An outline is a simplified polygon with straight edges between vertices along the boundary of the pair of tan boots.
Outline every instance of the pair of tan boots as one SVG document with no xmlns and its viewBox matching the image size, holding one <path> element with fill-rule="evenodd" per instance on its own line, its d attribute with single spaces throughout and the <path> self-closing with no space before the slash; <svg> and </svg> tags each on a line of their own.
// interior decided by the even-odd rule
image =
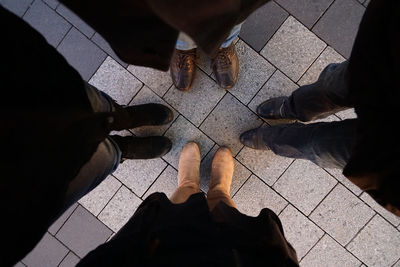
<svg viewBox="0 0 400 267">
<path fill-rule="evenodd" d="M 207 195 L 207 199 L 210 210 L 211 210 L 221 201 L 230 206 L 235 207 L 235 205 L 230 197 L 230 189 L 234 168 L 234 162 L 232 154 L 229 148 L 221 147 L 216 152 L 212 162 L 212 167 L 209 188 Z M 176 204 L 185 202 L 191 195 L 200 192 L 199 182 L 200 180 L 200 162 L 201 160 L 199 147 L 196 143 L 190 142 L 182 150 L 179 161 L 178 174 L 178 188 L 172 196 L 171 201 Z"/>
</svg>

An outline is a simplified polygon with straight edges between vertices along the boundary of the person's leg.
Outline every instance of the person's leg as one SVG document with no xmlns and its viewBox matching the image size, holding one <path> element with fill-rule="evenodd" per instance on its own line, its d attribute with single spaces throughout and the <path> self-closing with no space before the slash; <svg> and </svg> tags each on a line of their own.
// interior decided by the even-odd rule
<svg viewBox="0 0 400 267">
<path fill-rule="evenodd" d="M 293 158 L 304 159 L 309 160 L 322 167 L 343 169 L 350 157 L 351 152 L 356 140 L 356 129 L 357 119 L 334 122 L 326 122 L 307 124 L 298 123 L 273 126 L 264 128 L 253 129 L 242 134 L 240 138 L 241 142 L 246 146 L 256 149 L 265 150 L 271 149 L 277 155 Z"/>
<path fill-rule="evenodd" d="M 315 83 L 308 85 L 302 86 L 296 90 L 288 97 L 279 97 L 270 99 L 261 104 L 257 109 L 257 113 L 261 116 L 268 119 L 278 119 L 282 118 L 289 119 L 296 119 L 302 121 L 310 121 L 328 116 L 339 111 L 353 107 L 348 97 L 349 90 L 348 85 L 347 68 L 348 64 L 347 61 L 339 64 L 330 64 L 324 69 Z"/>
<path fill-rule="evenodd" d="M 200 178 L 200 151 L 196 143 L 191 142 L 186 145 L 183 149 L 180 155 L 178 170 L 178 186 L 176 190 L 170 198 L 171 202 L 175 204 L 183 203 L 193 194 L 200 192 L 199 182 Z"/>
<path fill-rule="evenodd" d="M 211 175 L 209 189 L 207 195 L 207 200 L 210 210 L 213 210 L 219 202 L 223 202 L 229 206 L 234 207 L 236 206 L 230 196 L 230 190 L 234 169 L 234 162 L 230 148 L 222 147 L 217 150 L 213 159 Z"/>
</svg>

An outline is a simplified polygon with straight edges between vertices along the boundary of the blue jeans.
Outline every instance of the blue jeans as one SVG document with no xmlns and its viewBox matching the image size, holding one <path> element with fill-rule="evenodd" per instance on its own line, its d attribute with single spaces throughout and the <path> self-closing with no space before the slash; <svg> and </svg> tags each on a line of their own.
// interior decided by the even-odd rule
<svg viewBox="0 0 400 267">
<path fill-rule="evenodd" d="M 121 156 L 121 152 L 118 146 L 111 138 L 108 137 L 99 144 L 96 151 L 85 165 L 83 165 L 78 174 L 70 183 L 64 200 L 65 206 L 64 210 L 77 201 L 92 190 L 104 180 L 105 178 L 116 170 L 120 162 Z M 86 92 L 94 112 L 110 112 L 115 111 L 111 97 L 88 84 L 86 84 Z"/>
<path fill-rule="evenodd" d="M 178 38 L 175 48 L 179 50 L 188 50 L 196 48 L 197 46 L 193 40 L 187 35 L 185 33 L 181 32 Z M 230 46 L 234 39 L 239 36 L 240 31 L 243 23 L 242 23 L 233 27 L 228 37 L 221 46 L 221 48 L 225 48 Z"/>
</svg>

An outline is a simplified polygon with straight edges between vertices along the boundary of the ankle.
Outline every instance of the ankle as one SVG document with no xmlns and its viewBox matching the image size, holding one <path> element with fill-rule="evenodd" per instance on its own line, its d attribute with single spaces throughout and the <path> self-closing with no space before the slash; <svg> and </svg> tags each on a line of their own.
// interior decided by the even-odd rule
<svg viewBox="0 0 400 267">
<path fill-rule="evenodd" d="M 181 188 L 190 189 L 194 191 L 199 192 L 200 192 L 200 189 L 199 184 L 193 181 L 195 179 L 189 178 L 187 178 L 192 180 L 190 181 L 191 180 L 187 181 L 183 181 L 178 184 L 178 189 L 183 189 Z"/>
</svg>

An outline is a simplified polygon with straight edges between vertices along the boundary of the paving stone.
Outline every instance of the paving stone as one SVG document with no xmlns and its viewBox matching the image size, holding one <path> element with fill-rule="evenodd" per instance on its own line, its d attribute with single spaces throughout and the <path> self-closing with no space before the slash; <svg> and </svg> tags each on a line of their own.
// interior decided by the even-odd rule
<svg viewBox="0 0 400 267">
<path fill-rule="evenodd" d="M 80 259 L 80 258 L 73 253 L 71 252 L 70 251 L 60 264 L 59 267 L 73 267 L 77 265 L 79 263 Z"/>
<path fill-rule="evenodd" d="M 115 232 L 118 232 L 128 221 L 134 213 L 141 203 L 142 201 L 127 188 L 122 186 L 115 195 L 112 199 L 103 210 L 98 217 L 101 221 L 109 227 Z"/>
<path fill-rule="evenodd" d="M 271 98 L 282 96 L 290 96 L 292 92 L 299 88 L 298 86 L 286 76 L 281 72 L 278 69 L 256 95 L 249 104 L 248 107 L 256 113 L 257 107 L 262 103 L 267 100 Z M 283 120 L 271 120 L 263 119 L 271 125 L 282 123 Z"/>
<path fill-rule="evenodd" d="M 233 155 L 236 155 L 243 146 L 240 142 L 239 138 L 240 134 L 248 130 L 259 127 L 262 123 L 262 121 L 246 107 L 230 94 L 226 94 L 217 106 L 202 124 L 199 128 L 221 146 L 226 146 L 230 148 Z"/>
<path fill-rule="evenodd" d="M 161 192 L 165 193 L 170 198 L 177 188 L 178 185 L 177 180 L 178 172 L 172 166 L 168 165 L 168 166 L 156 180 L 145 194 L 143 198 L 144 199 L 146 198 L 153 193 L 157 192 Z"/>
<path fill-rule="evenodd" d="M 387 210 L 375 201 L 368 193 L 364 192 L 361 196 L 360 198 L 368 205 L 377 212 L 383 217 L 396 227 L 400 225 L 400 217 L 397 216 Z"/>
<path fill-rule="evenodd" d="M 294 81 L 298 81 L 303 74 L 324 49 L 326 44 L 294 18 L 290 16 L 261 51 L 262 55 Z"/>
<path fill-rule="evenodd" d="M 289 14 L 272 0 L 258 9 L 249 16 L 246 20 L 242 26 L 241 30 L 240 37 L 255 50 L 259 52 L 273 35 L 282 24 L 288 16 Z"/>
<path fill-rule="evenodd" d="M 172 85 L 172 81 L 169 72 L 165 72 L 154 69 L 153 68 L 130 65 L 129 65 L 127 69 L 140 80 L 157 94 L 162 97 Z"/>
<path fill-rule="evenodd" d="M 319 205 L 312 213 L 309 217 L 312 220 L 343 246 L 349 243 L 351 240 L 367 222 L 371 219 L 375 212 L 343 186 L 338 184 L 331 192 Z"/>
<path fill-rule="evenodd" d="M 366 7 L 369 5 L 370 1 L 371 0 L 366 0 L 363 5 Z"/>
<path fill-rule="evenodd" d="M 311 28 L 328 8 L 334 0 L 317 0 L 319 1 L 299 0 L 294 1 L 286 0 L 275 0 L 280 4 L 301 22 L 307 27 Z"/>
<path fill-rule="evenodd" d="M 209 152 L 214 145 L 213 141 L 198 129 L 183 117 L 179 116 L 173 124 L 164 135 L 172 141 L 173 146 L 171 150 L 168 154 L 163 157 L 167 162 L 177 169 L 179 160 L 180 154 L 184 146 L 189 142 L 195 142 L 199 146 L 202 159 Z"/>
<path fill-rule="evenodd" d="M 33 1 L 34 0 L 0 0 L 0 4 L 6 9 L 18 16 L 20 17 L 24 15 L 24 14 L 30 6 Z"/>
<path fill-rule="evenodd" d="M 120 164 L 116 171 L 112 174 L 117 178 L 127 187 L 139 196 L 142 196 L 150 186 L 157 178 L 165 168 L 167 165 L 160 157 L 155 159 L 145 160 L 127 160 Z"/>
<path fill-rule="evenodd" d="M 319 76 L 326 66 L 327 66 L 332 63 L 340 63 L 346 60 L 345 59 L 331 47 L 328 46 L 316 60 L 302 77 L 299 81 L 298 83 L 300 86 L 305 85 L 311 84 L 317 81 Z"/>
<path fill-rule="evenodd" d="M 96 32 L 92 37 L 91 40 L 95 43 L 102 49 L 110 56 L 115 60 L 121 65 L 125 68 L 129 67 L 128 66 L 128 64 L 119 58 L 108 43 L 100 34 Z"/>
<path fill-rule="evenodd" d="M 14 267 L 25 267 L 26 265 L 21 262 L 19 262 L 15 264 Z"/>
<path fill-rule="evenodd" d="M 79 203 L 94 215 L 97 216 L 107 204 L 115 194 L 122 185 L 117 179 L 110 175 L 101 183 L 94 189 L 79 200 Z"/>
<path fill-rule="evenodd" d="M 77 255 L 82 258 L 88 253 L 94 249 L 99 245 L 105 242 L 112 233 L 112 231 L 108 228 L 94 216 L 81 206 L 79 206 L 70 217 L 57 234 L 56 237 L 67 246 Z"/>
<path fill-rule="evenodd" d="M 244 147 L 236 157 L 240 162 L 248 168 L 271 187 L 293 161 L 293 159 L 288 158 L 275 155 L 271 150 L 263 151 L 265 150 L 256 150 L 248 147 Z"/>
<path fill-rule="evenodd" d="M 81 75 L 84 80 L 88 81 L 96 71 L 106 58 L 106 54 L 86 37 L 84 35 L 74 28 L 72 28 L 58 47 L 58 51 L 65 57 L 69 64 L 73 66 Z"/>
<path fill-rule="evenodd" d="M 332 175 L 348 189 L 354 193 L 355 195 L 360 196 L 362 192 L 362 191 L 358 186 L 353 183 L 341 173 L 344 171 L 341 169 L 326 168 L 326 171 Z"/>
<path fill-rule="evenodd" d="M 41 1 L 35 1 L 30 8 L 26 13 L 23 18 L 27 22 L 40 33 L 42 34 L 49 44 L 55 47 L 57 46 L 70 29 L 71 25 L 63 18 L 52 9 Z"/>
<path fill-rule="evenodd" d="M 123 105 L 127 105 L 133 98 L 138 91 L 142 88 L 143 84 L 129 72 L 120 65 L 113 59 L 111 57 L 107 57 L 106 59 L 90 80 L 89 83 L 104 92 L 111 96 L 118 104 Z"/>
<path fill-rule="evenodd" d="M 63 225 L 66 221 L 71 215 L 78 206 L 76 203 L 72 205 L 49 227 L 48 232 L 53 235 L 55 235 Z"/>
<path fill-rule="evenodd" d="M 392 266 L 394 267 L 400 267 L 400 260 L 394 265 Z"/>
<path fill-rule="evenodd" d="M 220 148 L 216 144 L 211 151 L 207 155 L 201 163 L 200 168 L 200 187 L 203 192 L 208 192 L 209 184 L 211 173 L 212 161 L 216 152 Z M 251 172 L 235 159 L 234 160 L 234 170 L 230 192 L 231 198 L 251 175 Z"/>
<path fill-rule="evenodd" d="M 322 169 L 310 161 L 304 160 L 295 160 L 294 162 L 279 179 L 274 185 L 273 188 L 306 215 L 308 216 L 311 212 L 329 192 L 335 185 L 338 182 Z"/>
<path fill-rule="evenodd" d="M 196 63 L 196 65 L 204 72 L 208 75 L 211 75 L 213 71 L 211 67 L 212 62 L 210 57 L 202 50 L 199 47 L 197 50 Z"/>
<path fill-rule="evenodd" d="M 281 220 L 283 227 L 285 236 L 295 249 L 299 259 L 303 258 L 306 254 L 320 239 L 324 234 L 322 230 L 306 217 L 291 205 L 288 205 L 282 212 L 279 216 Z"/>
<path fill-rule="evenodd" d="M 220 89 L 216 83 L 201 71 L 197 70 L 196 76 L 191 89 L 188 91 L 181 91 L 172 86 L 163 98 L 173 107 L 183 115 L 190 121 L 198 127 L 217 104 L 220 99 L 224 96 L 225 90 Z"/>
<path fill-rule="evenodd" d="M 137 136 L 152 136 L 163 135 L 167 129 L 171 126 L 175 119 L 178 117 L 179 113 L 155 93 L 145 85 L 137 94 L 134 98 L 128 105 L 138 105 L 150 103 L 157 103 L 165 105 L 169 107 L 172 111 L 174 115 L 174 119 L 169 123 L 165 125 L 161 126 L 145 126 L 137 128 L 130 130 Z"/>
<path fill-rule="evenodd" d="M 252 175 L 246 182 L 243 186 L 236 194 L 233 198 L 233 200 L 237 207 L 239 211 L 247 215 L 252 216 L 258 216 L 259 212 L 264 208 L 268 208 L 278 214 L 287 206 L 288 202 L 284 199 L 268 186 L 262 182 L 259 178 L 254 175 Z"/>
<path fill-rule="evenodd" d="M 248 104 L 253 97 L 259 90 L 273 73 L 274 73 L 275 69 L 272 65 L 256 52 L 242 41 L 239 41 L 236 45 L 236 49 L 238 56 L 240 68 L 237 84 L 228 91 L 238 98 L 243 104 Z"/>
<path fill-rule="evenodd" d="M 365 9 L 361 4 L 356 1 L 342 0 L 336 0 L 313 28 L 313 32 L 317 34 L 321 38 L 346 58 L 349 58 L 356 35 Z"/>
<path fill-rule="evenodd" d="M 356 237 L 351 242 L 347 247 L 347 249 L 368 266 L 390 266 L 400 259 L 400 232 L 380 216 L 376 215 Z"/>
<path fill-rule="evenodd" d="M 26 265 L 30 267 L 47 267 L 57 266 L 63 259 L 67 254 L 69 250 L 58 240 L 48 233 L 47 232 L 36 246 L 22 261 Z"/>
<path fill-rule="evenodd" d="M 55 0 L 41 0 L 53 9 L 56 9 L 59 4 L 59 1 Z"/>
<path fill-rule="evenodd" d="M 91 38 L 94 34 L 95 33 L 94 29 L 90 26 L 77 15 L 72 11 L 65 6 L 61 4 L 57 7 L 56 11 L 80 31 L 89 38 Z"/>
<path fill-rule="evenodd" d="M 304 257 L 300 263 L 300 265 L 304 267 L 327 266 L 336 266 L 351 267 L 360 266 L 361 262 L 350 253 L 347 251 L 334 240 L 326 234 L 309 253 Z"/>
<path fill-rule="evenodd" d="M 355 108 L 350 108 L 352 109 L 349 109 L 335 113 L 337 114 L 334 114 L 342 120 L 349 119 L 353 119 L 357 118 L 357 115 L 354 109 Z"/>
</svg>

